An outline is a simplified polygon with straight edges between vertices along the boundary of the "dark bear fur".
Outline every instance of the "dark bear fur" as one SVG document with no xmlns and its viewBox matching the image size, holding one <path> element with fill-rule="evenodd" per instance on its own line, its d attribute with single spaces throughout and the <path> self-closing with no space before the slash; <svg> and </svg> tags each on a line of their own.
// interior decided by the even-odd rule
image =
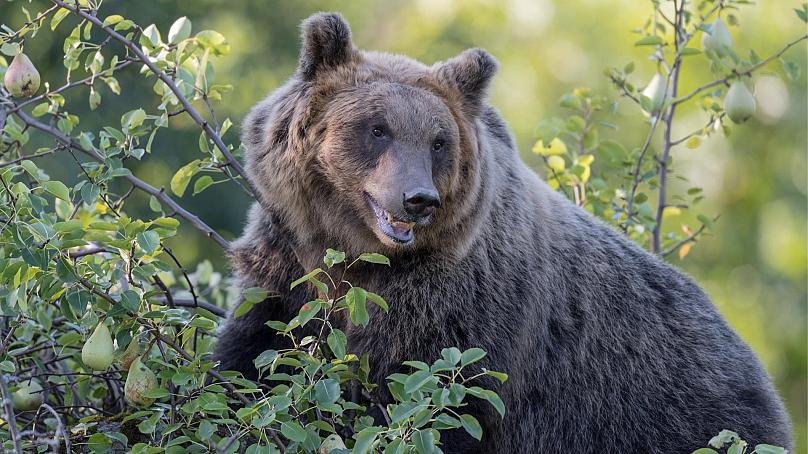
<svg viewBox="0 0 808 454">
<path fill-rule="evenodd" d="M 483 382 L 498 392 L 508 408 L 503 421 L 489 405 L 477 402 L 468 409 L 483 423 L 484 435 L 481 444 L 458 432 L 444 434 L 442 449 L 448 453 L 534 453 L 555 452 L 676 453 L 693 451 L 723 429 L 736 430 L 747 442 L 791 446 L 790 425 L 782 404 L 754 353 L 727 325 L 703 291 L 692 280 L 554 192 L 521 162 L 507 125 L 485 99 L 486 88 L 497 68 L 496 61 L 483 50 L 472 50 L 430 68 L 405 57 L 354 49 L 348 25 L 337 14 L 316 14 L 303 23 L 303 45 L 298 73 L 254 108 L 245 121 L 243 136 L 250 179 L 262 192 L 264 206 L 253 206 L 244 235 L 233 245 L 232 262 L 243 287 L 260 286 L 283 296 L 258 305 L 242 317 L 228 322 L 221 333 L 216 353 L 222 367 L 256 377 L 252 359 L 264 350 L 287 347 L 263 322 L 292 319 L 302 304 L 316 297 L 313 288 L 288 289 L 290 282 L 321 263 L 323 251 L 330 246 L 355 255 L 369 250 L 386 254 L 392 266 L 360 265 L 345 279 L 384 296 L 391 305 L 388 315 L 371 306 L 371 323 L 364 329 L 343 321 L 351 352 L 371 354 L 373 380 L 384 390 L 385 377 L 401 369 L 402 360 L 434 361 L 443 347 L 481 347 L 489 353 L 481 366 L 508 373 L 507 383 Z M 373 144 L 356 127 L 375 108 L 401 139 L 391 146 L 420 150 L 417 135 L 426 136 L 435 121 L 445 136 L 446 150 L 433 156 L 431 174 L 442 204 L 430 219 L 416 226 L 414 243 L 402 247 L 373 230 L 373 217 L 360 193 L 394 175 L 378 170 L 392 150 L 369 156 Z"/>
</svg>

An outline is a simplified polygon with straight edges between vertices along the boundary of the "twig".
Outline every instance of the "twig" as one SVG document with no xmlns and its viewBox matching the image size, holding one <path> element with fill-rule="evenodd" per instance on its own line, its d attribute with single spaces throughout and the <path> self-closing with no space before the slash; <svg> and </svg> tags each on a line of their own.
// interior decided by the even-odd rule
<svg viewBox="0 0 808 454">
<path fill-rule="evenodd" d="M 702 223 L 702 225 L 695 231 L 687 237 L 679 241 L 661 253 L 662 256 L 665 257 L 675 252 L 682 246 L 688 243 L 697 241 L 697 237 L 706 229 L 706 224 Z M 716 222 L 721 217 L 718 215 L 713 218 L 713 222 Z"/>
<path fill-rule="evenodd" d="M 42 152 L 20 157 L 16 159 L 9 161 L 4 162 L 0 162 L 0 168 L 8 167 L 16 164 L 25 160 L 35 159 L 41 157 L 50 155 L 61 149 L 61 147 L 55 147 L 55 148 Z M 2 116 L 6 113 L 4 111 L 0 111 L 0 116 Z M 0 129 L 2 129 L 1 125 Z"/>
<path fill-rule="evenodd" d="M 193 299 L 186 299 L 173 297 L 173 304 L 175 307 L 194 308 L 203 309 L 212 313 L 217 316 L 224 318 L 227 314 L 225 309 L 219 307 L 211 303 L 201 300 L 194 301 Z M 152 299 L 171 307 L 167 297 L 156 297 Z"/>
<path fill-rule="evenodd" d="M 23 454 L 20 437 L 17 426 L 14 412 L 9 391 L 6 382 L 6 375 L 0 373 L 0 394 L 2 394 L 3 407 L 4 409 L 9 432 L 15 447 L 15 452 L 18 454 Z"/>
</svg>

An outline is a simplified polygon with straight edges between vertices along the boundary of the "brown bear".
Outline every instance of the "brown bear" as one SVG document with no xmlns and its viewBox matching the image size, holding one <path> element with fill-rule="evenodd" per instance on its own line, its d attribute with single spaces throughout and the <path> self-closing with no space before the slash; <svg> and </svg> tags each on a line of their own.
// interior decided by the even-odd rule
<svg viewBox="0 0 808 454">
<path fill-rule="evenodd" d="M 243 287 L 260 286 L 283 296 L 258 305 L 241 318 L 229 320 L 220 335 L 216 355 L 222 367 L 256 377 L 253 359 L 263 351 L 287 346 L 264 322 L 290 320 L 304 303 L 316 297 L 314 289 L 302 286 L 290 291 L 290 282 L 319 265 L 325 248 L 332 247 L 353 255 L 377 251 L 390 257 L 391 267 L 359 266 L 345 279 L 384 296 L 391 306 L 387 314 L 372 306 L 367 328 L 343 322 L 351 352 L 369 355 L 382 402 L 389 402 L 384 380 L 407 360 L 434 361 L 443 347 L 481 347 L 489 353 L 483 366 L 509 374 L 505 384 L 484 383 L 499 393 L 508 409 L 503 419 L 482 401 L 465 408 L 479 419 L 485 432 L 480 443 L 460 431 L 444 434 L 441 447 L 445 453 L 526 453 L 565 452 L 676 453 L 693 451 L 723 429 L 735 430 L 749 442 L 791 446 L 790 424 L 781 402 L 754 353 L 724 321 L 703 291 L 689 278 L 550 189 L 520 159 L 509 129 L 486 99 L 486 90 L 498 68 L 495 59 L 484 50 L 471 49 L 445 62 L 427 66 L 404 56 L 358 50 L 353 46 L 349 27 L 338 14 L 316 14 L 303 22 L 303 43 L 297 73 L 250 112 L 243 125 L 247 170 L 264 203 L 253 206 L 244 235 L 232 247 L 232 263 Z"/>
</svg>

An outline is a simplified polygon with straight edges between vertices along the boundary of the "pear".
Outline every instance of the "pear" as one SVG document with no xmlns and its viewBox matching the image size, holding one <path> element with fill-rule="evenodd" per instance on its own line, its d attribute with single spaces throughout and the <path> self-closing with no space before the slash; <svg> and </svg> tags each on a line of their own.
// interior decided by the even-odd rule
<svg viewBox="0 0 808 454">
<path fill-rule="evenodd" d="M 129 370 L 133 361 L 141 355 L 142 351 L 141 347 L 136 336 L 130 342 L 126 349 L 123 353 L 119 359 L 119 364 L 123 370 Z"/>
<path fill-rule="evenodd" d="M 82 361 L 93 370 L 102 371 L 107 370 L 112 363 L 114 350 L 113 343 L 109 330 L 102 321 L 97 326 L 82 348 Z"/>
<path fill-rule="evenodd" d="M 643 105 L 644 110 L 650 114 L 655 114 L 659 112 L 664 103 L 667 90 L 667 79 L 662 75 L 657 72 L 643 91 L 642 95 L 650 100 L 647 105 Z"/>
<path fill-rule="evenodd" d="M 728 29 L 725 23 L 721 19 L 717 19 L 711 24 L 709 32 L 703 32 L 701 42 L 703 50 L 711 50 L 721 57 L 727 55 L 728 51 L 732 46 L 732 40 Z"/>
<path fill-rule="evenodd" d="M 134 406 L 147 407 L 153 403 L 154 399 L 146 396 L 145 393 L 158 389 L 158 380 L 154 373 L 142 362 L 139 356 L 131 364 L 125 384 L 124 389 L 124 393 L 127 401 Z"/>
<path fill-rule="evenodd" d="M 567 147 L 563 141 L 556 137 L 550 142 L 548 146 L 545 146 L 542 140 L 537 141 L 532 150 L 535 153 L 539 155 L 546 156 L 562 155 L 567 153 Z"/>
<path fill-rule="evenodd" d="M 37 380 L 31 379 L 19 385 L 18 389 L 11 396 L 11 400 L 14 408 L 21 411 L 32 411 L 38 409 L 44 401 L 43 389 Z"/>
<path fill-rule="evenodd" d="M 756 108 L 756 103 L 754 97 L 745 84 L 741 81 L 737 81 L 732 84 L 728 90 L 724 100 L 724 109 L 728 117 L 735 123 L 739 124 L 744 122 L 750 118 L 754 113 Z"/>
<path fill-rule="evenodd" d="M 4 78 L 4 85 L 11 95 L 15 97 L 25 97 L 33 95 L 38 89 L 40 85 L 40 76 L 36 68 L 25 54 L 21 52 L 16 55 L 7 69 Z"/>
</svg>

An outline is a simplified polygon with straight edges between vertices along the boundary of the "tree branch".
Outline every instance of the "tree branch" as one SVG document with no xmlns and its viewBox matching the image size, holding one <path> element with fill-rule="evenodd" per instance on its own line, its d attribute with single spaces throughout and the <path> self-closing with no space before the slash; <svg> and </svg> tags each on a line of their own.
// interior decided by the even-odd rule
<svg viewBox="0 0 808 454">
<path fill-rule="evenodd" d="M 247 177 L 246 172 L 238 161 L 232 154 L 219 135 L 211 126 L 198 112 L 171 78 L 163 71 L 133 42 L 109 27 L 105 27 L 102 21 L 95 16 L 88 13 L 77 6 L 74 7 L 60 0 L 52 0 L 54 4 L 66 9 L 90 22 L 126 47 L 172 91 L 182 105 L 185 111 L 213 142 L 227 160 L 229 165 L 243 178 L 253 197 L 261 203 L 260 194 Z"/>
<path fill-rule="evenodd" d="M 673 120 L 677 104 L 671 102 L 663 121 L 665 126 L 663 136 L 663 144 L 662 155 L 658 164 L 658 173 L 659 186 L 656 220 L 652 233 L 652 251 L 658 254 L 661 250 L 662 217 L 666 206 L 667 194 L 667 164 L 672 146 L 672 134 Z M 681 39 L 684 1 L 681 0 L 681 7 L 674 0 L 675 12 L 674 42 L 676 51 L 670 74 L 670 98 L 675 99 L 677 95 L 681 61 L 680 48 L 685 44 L 687 38 Z"/>
<path fill-rule="evenodd" d="M 124 176 L 130 183 L 139 189 L 155 197 L 162 203 L 168 206 L 178 215 L 183 218 L 207 236 L 219 244 L 224 250 L 229 250 L 230 243 L 226 240 L 197 216 L 183 208 L 169 196 L 165 193 L 164 189 L 158 189 L 131 174 Z M 96 151 L 92 149 L 86 149 L 72 139 L 53 127 L 43 123 L 35 119 L 21 110 L 14 113 L 29 126 L 53 136 L 56 140 L 66 146 L 81 152 L 99 163 L 105 163 L 104 157 Z"/>
<path fill-rule="evenodd" d="M 804 40 L 808 39 L 808 34 L 805 34 L 788 43 L 786 46 L 776 53 L 743 71 L 735 71 L 730 75 L 724 78 L 715 80 L 697 88 L 688 94 L 678 99 L 674 99 L 673 104 L 676 105 L 681 104 L 691 99 L 701 93 L 713 87 L 724 84 L 733 79 L 749 75 L 753 72 L 780 57 L 792 47 Z"/>
</svg>

